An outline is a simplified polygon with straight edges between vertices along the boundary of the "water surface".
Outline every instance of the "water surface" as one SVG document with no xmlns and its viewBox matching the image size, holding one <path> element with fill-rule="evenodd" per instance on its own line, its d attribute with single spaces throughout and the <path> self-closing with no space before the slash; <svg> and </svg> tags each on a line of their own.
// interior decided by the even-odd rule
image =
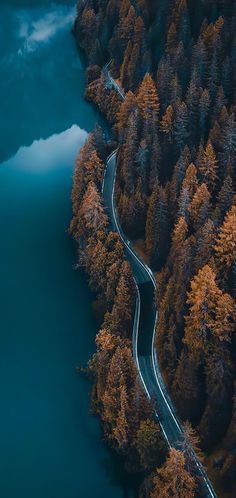
<svg viewBox="0 0 236 498">
<path fill-rule="evenodd" d="M 0 214 L 1 243 L 0 256 L 1 291 L 0 382 L 1 403 L 0 420 L 0 497 L 5 498 L 118 498 L 130 496 L 121 469 L 102 442 L 98 421 L 89 415 L 88 383 L 75 373 L 75 365 L 84 365 L 93 352 L 96 327 L 91 311 L 92 299 L 84 273 L 72 270 L 76 257 L 73 244 L 66 232 L 71 215 L 70 197 L 73 161 L 88 132 L 93 129 L 98 119 L 95 110 L 83 100 L 84 84 L 84 71 L 70 31 L 74 15 L 74 2 L 20 1 L 1 2 L 0 53 L 1 78 L 0 83 Z"/>
</svg>

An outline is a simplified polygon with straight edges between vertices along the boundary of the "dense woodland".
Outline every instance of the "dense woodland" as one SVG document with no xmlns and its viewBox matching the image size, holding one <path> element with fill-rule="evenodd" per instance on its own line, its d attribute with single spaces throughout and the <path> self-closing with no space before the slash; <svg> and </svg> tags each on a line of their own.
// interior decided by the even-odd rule
<svg viewBox="0 0 236 498">
<path fill-rule="evenodd" d="M 88 60 L 86 97 L 99 107 L 113 126 L 113 138 L 119 146 L 116 198 L 120 219 L 127 234 L 140 245 L 156 275 L 158 286 L 156 301 L 159 312 L 156 344 L 163 375 L 173 400 L 183 421 L 187 421 L 186 438 L 192 440 L 196 438 L 191 426 L 199 433 L 202 449 L 207 455 L 208 468 L 220 489 L 219 496 L 235 496 L 236 446 L 236 341 L 235 336 L 236 308 L 236 202 L 236 3 L 232 0 L 98 0 L 87 0 L 78 4 L 78 14 L 74 31 L 79 45 L 85 51 Z M 152 471 L 140 493 L 146 497 L 195 497 L 195 485 L 183 453 L 173 450 L 167 455 L 156 423 L 140 389 L 131 353 L 132 320 L 135 302 L 135 291 L 131 273 L 117 235 L 109 231 L 109 223 L 101 201 L 101 186 L 107 150 L 101 130 L 97 129 L 82 150 L 76 164 L 73 194 L 74 216 L 71 229 L 80 246 L 80 261 L 89 273 L 92 287 L 98 294 L 96 306 L 101 318 L 102 326 L 97 338 L 97 352 L 89 365 L 96 379 L 93 397 L 96 408 L 101 415 L 107 436 L 114 446 L 126 455 L 130 468 Z M 103 67 L 110 60 L 110 73 L 127 95 L 124 102 L 111 84 Z M 150 466 L 146 464 L 150 455 L 154 455 Z M 153 445 L 159 451 L 151 451 L 147 444 Z"/>
</svg>

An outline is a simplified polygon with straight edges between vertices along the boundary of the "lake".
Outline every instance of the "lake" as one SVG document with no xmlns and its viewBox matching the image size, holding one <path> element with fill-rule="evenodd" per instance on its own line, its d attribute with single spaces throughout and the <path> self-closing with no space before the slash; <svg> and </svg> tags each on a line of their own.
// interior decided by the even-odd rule
<svg viewBox="0 0 236 498">
<path fill-rule="evenodd" d="M 97 326 L 92 315 L 92 297 L 84 273 L 73 269 L 76 259 L 75 247 L 67 232 L 71 216 L 70 197 L 74 160 L 87 135 L 100 119 L 97 113 L 83 98 L 85 73 L 71 31 L 75 10 L 74 1 L 14 1 L 1 2 L 0 53 L 1 76 L 0 83 L 0 189 L 1 256 L 0 261 L 1 282 L 0 287 L 1 297 L 0 371 L 1 387 L 0 438 L 1 442 L 0 463 L 0 498 L 121 498 L 133 496 L 133 491 L 121 466 L 104 444 L 98 420 L 89 414 L 89 383 L 75 372 L 76 366 L 85 365 L 94 350 L 94 341 Z"/>
</svg>

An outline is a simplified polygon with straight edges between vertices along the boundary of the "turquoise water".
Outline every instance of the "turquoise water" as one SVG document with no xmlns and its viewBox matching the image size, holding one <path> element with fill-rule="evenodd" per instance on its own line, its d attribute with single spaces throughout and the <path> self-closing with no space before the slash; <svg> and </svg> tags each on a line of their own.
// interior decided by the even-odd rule
<svg viewBox="0 0 236 498">
<path fill-rule="evenodd" d="M 84 72 L 70 31 L 74 14 L 73 2 L 1 1 L 0 54 L 1 77 L 0 82 L 0 214 L 1 243 L 0 256 L 1 325 L 0 344 L 0 393 L 1 399 L 0 422 L 0 498 L 116 498 L 132 496 L 120 467 L 103 444 L 98 421 L 89 414 L 89 383 L 74 372 L 77 365 L 85 365 L 94 350 L 95 323 L 92 317 L 91 306 L 92 299 L 84 273 L 72 270 L 76 257 L 74 246 L 66 232 L 71 215 L 70 197 L 73 163 L 76 154 L 99 118 L 94 109 L 83 100 Z"/>
</svg>

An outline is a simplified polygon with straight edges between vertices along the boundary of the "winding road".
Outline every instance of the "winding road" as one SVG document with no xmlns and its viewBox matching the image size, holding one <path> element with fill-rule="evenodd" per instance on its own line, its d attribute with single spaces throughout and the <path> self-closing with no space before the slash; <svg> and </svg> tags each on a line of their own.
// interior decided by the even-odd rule
<svg viewBox="0 0 236 498">
<path fill-rule="evenodd" d="M 155 345 L 155 339 L 156 325 L 158 318 L 158 312 L 155 306 L 155 292 L 157 285 L 153 272 L 141 259 L 132 246 L 129 240 L 124 233 L 120 224 L 115 203 L 115 188 L 117 168 L 117 149 L 107 159 L 102 190 L 104 204 L 108 213 L 112 230 L 118 232 L 121 239 L 124 245 L 126 257 L 130 264 L 132 269 L 137 292 L 136 306 L 133 329 L 133 352 L 142 384 L 148 397 L 153 403 L 156 417 L 161 427 L 165 439 L 168 446 L 180 449 L 181 443 L 183 436 L 183 427 L 178 419 L 174 408 L 167 391 L 160 370 Z M 195 475 L 199 478 L 199 487 L 198 496 L 210 498 L 218 498 L 209 479 L 196 454 L 192 450 L 191 460 Z"/>
</svg>

